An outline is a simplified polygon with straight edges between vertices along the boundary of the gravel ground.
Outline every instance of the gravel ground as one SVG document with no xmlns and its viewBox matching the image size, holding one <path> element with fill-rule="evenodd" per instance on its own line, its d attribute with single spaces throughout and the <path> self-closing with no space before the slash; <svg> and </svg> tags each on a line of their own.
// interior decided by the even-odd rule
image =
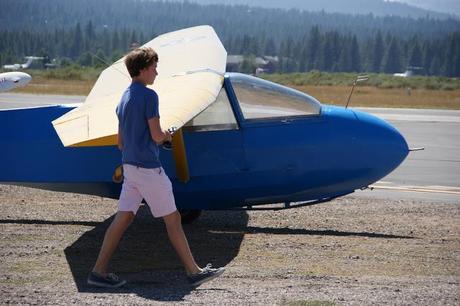
<svg viewBox="0 0 460 306">
<path fill-rule="evenodd" d="M 195 223 L 184 227 L 193 252 L 201 265 L 211 262 L 215 265 L 224 265 L 227 269 L 223 276 L 196 289 L 187 286 L 183 270 L 169 243 L 161 220 L 153 219 L 145 206 L 141 208 L 134 223 L 127 231 L 111 263 L 111 269 L 129 281 L 125 288 L 114 290 L 106 290 L 87 287 L 85 279 L 95 260 L 106 229 L 110 223 L 116 208 L 116 201 L 104 198 L 46 191 L 0 184 L 0 259 L 0 286 L 1 304 L 32 304 L 43 305 L 86 304 L 139 305 L 157 303 L 174 304 L 335 305 L 460 305 L 460 203 L 437 203 L 414 201 L 369 200 L 350 196 L 315 206 L 277 212 L 205 212 Z"/>
</svg>

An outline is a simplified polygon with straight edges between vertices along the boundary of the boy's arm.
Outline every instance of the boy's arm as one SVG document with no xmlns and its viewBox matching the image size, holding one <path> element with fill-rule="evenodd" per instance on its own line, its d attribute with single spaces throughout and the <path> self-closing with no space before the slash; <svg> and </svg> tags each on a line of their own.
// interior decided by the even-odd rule
<svg viewBox="0 0 460 306">
<path fill-rule="evenodd" d="M 163 131 L 161 128 L 160 124 L 159 117 L 152 117 L 152 118 L 148 120 L 148 121 L 151 137 L 157 144 L 160 144 L 166 141 L 170 141 L 173 139 L 172 138 L 171 134 L 167 131 Z"/>
</svg>

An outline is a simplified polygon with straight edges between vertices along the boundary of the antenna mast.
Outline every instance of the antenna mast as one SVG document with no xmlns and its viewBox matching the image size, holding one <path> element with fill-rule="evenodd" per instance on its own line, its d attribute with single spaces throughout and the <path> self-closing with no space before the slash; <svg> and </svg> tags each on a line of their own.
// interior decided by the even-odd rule
<svg viewBox="0 0 460 306">
<path fill-rule="evenodd" d="M 366 81 L 370 78 L 369 77 L 368 75 L 362 75 L 360 76 L 358 75 L 354 82 L 349 96 L 347 101 L 345 109 L 348 107 L 350 100 L 354 90 L 354 88 L 357 84 L 357 83 Z"/>
</svg>

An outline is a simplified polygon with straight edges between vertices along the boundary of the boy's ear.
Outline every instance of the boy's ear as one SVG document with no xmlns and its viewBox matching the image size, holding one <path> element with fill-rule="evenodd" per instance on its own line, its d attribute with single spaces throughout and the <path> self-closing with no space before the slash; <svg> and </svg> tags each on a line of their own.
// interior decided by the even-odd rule
<svg viewBox="0 0 460 306">
<path fill-rule="evenodd" d="M 137 76 L 141 76 L 145 73 L 146 69 L 147 68 L 144 68 L 139 70 L 139 75 Z"/>
</svg>

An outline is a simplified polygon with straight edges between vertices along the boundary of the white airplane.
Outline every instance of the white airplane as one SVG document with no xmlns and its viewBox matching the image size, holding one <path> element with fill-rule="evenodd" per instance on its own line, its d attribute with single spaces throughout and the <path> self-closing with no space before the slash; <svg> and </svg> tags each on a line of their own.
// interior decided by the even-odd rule
<svg viewBox="0 0 460 306">
<path fill-rule="evenodd" d="M 413 76 L 414 74 L 412 70 L 407 70 L 403 73 L 394 73 L 393 76 L 397 77 L 401 77 L 405 78 Z"/>
<path fill-rule="evenodd" d="M 397 77 L 401 77 L 405 78 L 414 76 L 417 74 L 417 70 L 421 70 L 423 69 L 422 67 L 412 66 L 408 66 L 405 72 L 403 73 L 394 73 L 393 76 Z"/>
<path fill-rule="evenodd" d="M 22 72 L 7 72 L 5 73 L 0 73 L 0 92 L 3 92 L 8 91 L 15 88 L 27 85 L 31 80 L 32 78 L 29 74 Z"/>
<path fill-rule="evenodd" d="M 3 68 L 9 70 L 13 70 L 26 69 L 30 67 L 33 62 L 34 61 L 39 60 L 43 60 L 44 58 L 45 57 L 27 56 L 25 57 L 26 61 L 26 62 L 22 64 L 18 64 L 18 63 L 10 65 L 4 65 Z"/>
</svg>

